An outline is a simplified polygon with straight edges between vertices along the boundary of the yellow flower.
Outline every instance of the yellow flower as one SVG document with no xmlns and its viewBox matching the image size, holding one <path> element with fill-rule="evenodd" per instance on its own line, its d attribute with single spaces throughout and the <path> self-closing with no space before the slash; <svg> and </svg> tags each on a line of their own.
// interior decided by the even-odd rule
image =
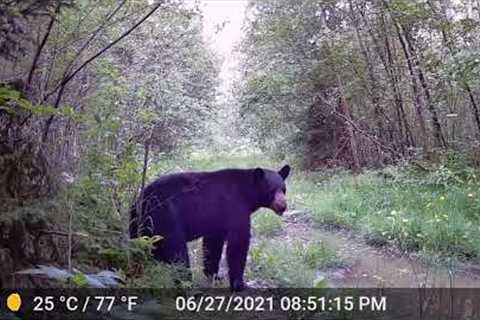
<svg viewBox="0 0 480 320">
<path fill-rule="evenodd" d="M 445 198 L 446 197 L 442 196 L 440 198 L 441 201 L 445 200 Z"/>
<path fill-rule="evenodd" d="M 469 192 L 468 197 L 473 198 L 474 196 L 474 194 L 473 193 L 470 193 Z"/>
</svg>

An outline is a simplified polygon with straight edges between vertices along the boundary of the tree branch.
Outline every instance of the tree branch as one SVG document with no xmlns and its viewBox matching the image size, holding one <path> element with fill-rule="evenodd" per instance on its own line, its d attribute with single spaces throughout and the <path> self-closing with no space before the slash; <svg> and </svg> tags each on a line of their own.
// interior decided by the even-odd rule
<svg viewBox="0 0 480 320">
<path fill-rule="evenodd" d="M 59 3 L 56 8 L 54 13 L 52 15 L 48 25 L 47 28 L 46 32 L 43 38 L 41 43 L 37 49 L 29 73 L 26 84 L 26 89 L 30 89 L 32 80 L 33 80 L 34 70 L 35 72 L 38 62 L 38 61 L 50 35 L 55 21 L 56 17 L 60 11 L 61 3 Z"/>
<path fill-rule="evenodd" d="M 152 15 L 156 12 L 163 3 L 163 1 L 161 1 L 147 14 L 141 19 L 137 23 L 115 40 L 88 59 L 65 79 L 62 81 L 61 85 L 66 85 L 70 81 L 84 68 L 90 63 L 107 51 L 130 34 Z"/>
<path fill-rule="evenodd" d="M 58 108 L 60 104 L 62 94 L 63 94 L 65 87 L 78 73 L 90 63 L 96 59 L 118 43 L 126 37 L 136 29 L 151 16 L 157 11 L 164 2 L 165 1 L 160 1 L 142 18 L 129 29 L 120 36 L 98 52 L 88 59 L 73 72 L 62 81 L 59 86 L 60 90 L 55 103 L 54 107 Z M 46 140 L 48 136 L 49 130 L 54 118 L 53 114 L 46 122 L 43 134 L 43 141 L 47 141 Z"/>
<path fill-rule="evenodd" d="M 66 76 L 70 71 L 76 61 L 81 54 L 88 46 L 93 40 L 102 30 L 106 25 L 121 9 L 125 4 L 127 0 L 123 0 L 105 19 L 103 22 L 94 32 L 87 40 L 77 52 L 75 56 L 69 64 L 65 70 L 65 72 L 64 79 Z"/>
</svg>

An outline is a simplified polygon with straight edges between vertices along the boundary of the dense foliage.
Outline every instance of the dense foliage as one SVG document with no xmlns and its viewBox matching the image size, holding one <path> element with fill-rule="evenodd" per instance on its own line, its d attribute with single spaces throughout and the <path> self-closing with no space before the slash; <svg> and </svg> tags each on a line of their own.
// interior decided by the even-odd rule
<svg viewBox="0 0 480 320">
<path fill-rule="evenodd" d="M 216 109 L 215 101 L 218 67 L 217 59 L 203 39 L 202 14 L 196 6 L 184 6 L 180 1 L 83 1 L 11 1 L 0 4 L 0 132 L 0 200 L 3 212 L 0 218 L 0 232 L 7 237 L 2 240 L 2 266 L 11 271 L 32 263 L 57 263 L 72 268 L 72 262 L 88 269 L 92 267 L 119 268 L 129 275 L 134 275 L 147 266 L 131 246 L 124 231 L 128 222 L 128 210 L 134 198 L 149 179 L 151 165 L 166 155 L 172 156 L 185 151 L 200 138 L 209 138 L 208 121 Z M 139 262 L 132 266 L 131 261 Z"/>
<path fill-rule="evenodd" d="M 308 166 L 344 164 L 353 167 L 384 164 L 406 156 L 428 155 L 433 151 L 450 147 L 465 151 L 478 150 L 478 138 L 480 133 L 479 86 L 478 28 L 480 16 L 473 2 L 441 0 L 421 1 L 374 1 L 358 0 L 340 1 L 283 0 L 279 1 L 251 1 L 245 39 L 241 47 L 243 51 L 244 82 L 241 91 L 243 121 L 245 128 L 254 127 L 250 132 L 265 149 L 282 153 L 293 152 L 304 157 Z"/>
</svg>

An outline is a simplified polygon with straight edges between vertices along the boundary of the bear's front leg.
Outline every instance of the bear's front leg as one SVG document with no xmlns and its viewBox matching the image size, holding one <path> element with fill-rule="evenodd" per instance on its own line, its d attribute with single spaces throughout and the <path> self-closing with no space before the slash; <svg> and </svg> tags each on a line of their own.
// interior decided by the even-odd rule
<svg viewBox="0 0 480 320">
<path fill-rule="evenodd" d="M 227 260 L 229 271 L 230 289 L 233 291 L 240 291 L 246 288 L 245 287 L 243 276 L 248 252 L 249 248 L 250 238 L 250 227 L 249 225 L 243 228 L 236 228 L 230 232 L 227 241 Z"/>
<path fill-rule="evenodd" d="M 219 265 L 223 249 L 225 238 L 224 234 L 217 234 L 215 235 L 209 235 L 204 237 L 202 241 L 203 250 L 204 268 L 204 273 L 207 278 L 213 278 L 216 276 L 218 279 Z"/>
</svg>

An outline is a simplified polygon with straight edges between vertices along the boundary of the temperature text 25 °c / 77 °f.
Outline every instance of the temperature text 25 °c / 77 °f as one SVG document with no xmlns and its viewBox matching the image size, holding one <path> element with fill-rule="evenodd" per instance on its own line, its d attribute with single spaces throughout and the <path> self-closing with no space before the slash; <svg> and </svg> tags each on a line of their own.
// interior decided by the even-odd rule
<svg viewBox="0 0 480 320">
<path fill-rule="evenodd" d="M 138 304 L 138 296 L 84 296 L 80 297 L 74 296 L 65 296 L 35 296 L 33 299 L 33 312 L 47 312 L 56 311 L 60 307 L 70 312 L 83 312 L 92 311 L 107 312 L 111 311 L 114 306 L 121 305 L 126 306 L 128 311 L 133 311 L 134 307 Z"/>
</svg>

